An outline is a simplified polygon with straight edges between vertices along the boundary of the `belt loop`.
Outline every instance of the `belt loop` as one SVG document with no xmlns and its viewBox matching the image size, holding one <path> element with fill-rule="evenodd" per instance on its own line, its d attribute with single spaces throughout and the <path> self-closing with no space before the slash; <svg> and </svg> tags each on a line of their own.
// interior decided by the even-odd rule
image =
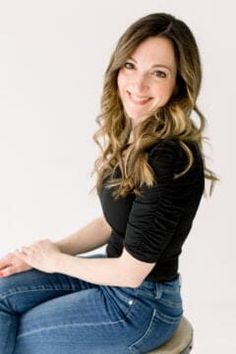
<svg viewBox="0 0 236 354">
<path fill-rule="evenodd" d="M 156 282 L 155 289 L 155 299 L 160 299 L 162 295 L 162 286 L 160 282 Z"/>
</svg>

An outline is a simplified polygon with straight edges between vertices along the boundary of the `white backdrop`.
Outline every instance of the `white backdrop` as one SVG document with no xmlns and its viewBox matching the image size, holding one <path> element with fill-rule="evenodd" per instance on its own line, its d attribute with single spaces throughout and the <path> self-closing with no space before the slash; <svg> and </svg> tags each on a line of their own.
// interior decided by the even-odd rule
<svg viewBox="0 0 236 354">
<path fill-rule="evenodd" d="M 206 134 L 211 140 L 205 151 L 209 157 L 208 164 L 221 178 L 221 183 L 217 185 L 212 198 L 203 198 L 191 232 L 184 246 L 180 261 L 180 271 L 182 275 L 182 291 L 185 307 L 185 314 L 193 324 L 195 332 L 193 354 L 229 353 L 236 352 L 236 344 L 233 337 L 236 323 L 235 247 L 234 220 L 235 208 L 233 199 L 236 195 L 234 177 L 235 168 L 234 145 L 235 114 L 234 110 L 236 49 L 233 34 L 236 30 L 234 1 L 216 2 L 212 0 L 195 2 L 186 0 L 170 1 L 116 1 L 34 0 L 8 1 L 0 0 L 0 162 L 1 166 L 0 183 L 0 257 L 11 249 L 44 237 L 58 239 L 78 229 L 102 213 L 98 197 L 89 193 L 95 181 L 90 175 L 98 150 L 91 137 L 97 128 L 95 120 L 99 110 L 103 76 L 112 51 L 119 37 L 133 21 L 152 12 L 168 12 L 185 21 L 191 28 L 199 45 L 203 68 L 203 82 L 198 104 L 208 120 Z"/>
</svg>

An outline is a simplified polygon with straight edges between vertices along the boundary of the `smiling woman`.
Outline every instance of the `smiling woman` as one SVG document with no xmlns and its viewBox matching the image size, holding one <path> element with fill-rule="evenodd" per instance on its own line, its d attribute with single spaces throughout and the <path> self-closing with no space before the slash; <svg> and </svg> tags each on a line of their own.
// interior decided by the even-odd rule
<svg viewBox="0 0 236 354">
<path fill-rule="evenodd" d="M 179 258 L 184 243 L 190 231 L 205 188 L 205 177 L 214 183 L 217 179 L 213 172 L 206 168 L 201 137 L 206 119 L 196 105 L 201 83 L 201 68 L 198 48 L 192 32 L 184 22 L 169 14 L 155 13 L 141 18 L 131 25 L 120 38 L 106 71 L 101 102 L 101 112 L 98 118 L 99 128 L 93 138 L 101 149 L 101 154 L 95 162 L 94 169 L 97 173 L 96 190 L 101 203 L 103 214 L 75 233 L 57 242 L 44 239 L 7 255 L 0 260 L 0 353 L 9 354 L 77 354 L 115 354 L 146 353 L 168 341 L 174 335 L 183 317 L 183 308 L 181 292 L 181 276 L 178 270 Z M 106 244 L 106 254 L 87 257 L 78 255 L 98 248 Z M 196 126 L 191 117 L 194 110 L 200 118 L 200 126 Z M 99 136 L 104 140 L 104 146 L 99 141 Z"/>
<path fill-rule="evenodd" d="M 150 37 L 142 42 L 134 52 L 132 57 L 127 61 L 119 71 L 117 80 L 118 84 L 119 95 L 123 105 L 124 109 L 126 115 L 131 118 L 132 124 L 134 126 L 155 112 L 166 104 L 172 95 L 176 82 L 176 66 L 174 49 L 171 40 L 161 37 Z"/>
</svg>

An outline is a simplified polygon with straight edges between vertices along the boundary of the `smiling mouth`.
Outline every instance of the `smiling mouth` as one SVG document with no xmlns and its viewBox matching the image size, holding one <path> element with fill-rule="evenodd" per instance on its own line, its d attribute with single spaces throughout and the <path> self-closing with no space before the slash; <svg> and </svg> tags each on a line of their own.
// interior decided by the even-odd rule
<svg viewBox="0 0 236 354">
<path fill-rule="evenodd" d="M 136 104 L 140 105 L 144 105 L 152 99 L 151 97 L 144 98 L 142 97 L 138 97 L 134 95 L 132 95 L 128 90 L 127 92 L 129 96 L 130 101 Z"/>
</svg>

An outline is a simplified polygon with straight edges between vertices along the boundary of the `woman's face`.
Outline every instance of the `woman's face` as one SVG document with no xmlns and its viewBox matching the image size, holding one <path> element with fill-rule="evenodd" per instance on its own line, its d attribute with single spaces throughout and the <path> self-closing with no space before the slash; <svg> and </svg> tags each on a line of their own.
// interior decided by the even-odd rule
<svg viewBox="0 0 236 354">
<path fill-rule="evenodd" d="M 171 42 L 169 39 L 161 37 L 149 37 L 140 44 L 133 53 L 126 61 L 124 65 L 120 69 L 117 76 L 118 92 L 122 102 L 124 110 L 132 120 L 133 127 L 149 116 L 151 112 L 156 111 L 156 109 L 163 106 L 167 103 L 171 96 L 175 86 L 176 74 L 177 69 L 174 54 L 174 50 Z"/>
</svg>

